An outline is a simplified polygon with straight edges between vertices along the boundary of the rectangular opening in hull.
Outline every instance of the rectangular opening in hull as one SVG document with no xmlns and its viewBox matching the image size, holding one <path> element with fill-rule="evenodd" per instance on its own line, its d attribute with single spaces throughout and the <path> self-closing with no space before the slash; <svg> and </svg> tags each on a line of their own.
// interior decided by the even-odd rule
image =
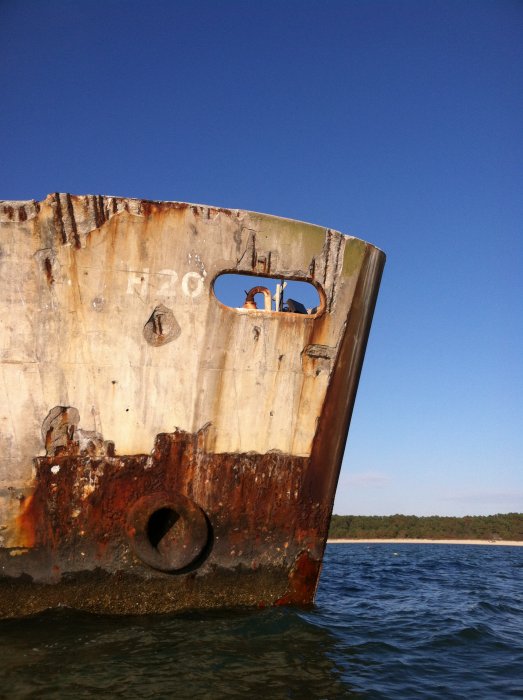
<svg viewBox="0 0 523 700">
<path fill-rule="evenodd" d="M 216 277 L 213 284 L 214 295 L 222 304 L 231 308 L 263 311 L 271 313 L 292 313 L 315 316 L 323 310 L 322 300 L 318 288 L 314 285 L 306 281 L 233 273 L 223 273 Z"/>
</svg>

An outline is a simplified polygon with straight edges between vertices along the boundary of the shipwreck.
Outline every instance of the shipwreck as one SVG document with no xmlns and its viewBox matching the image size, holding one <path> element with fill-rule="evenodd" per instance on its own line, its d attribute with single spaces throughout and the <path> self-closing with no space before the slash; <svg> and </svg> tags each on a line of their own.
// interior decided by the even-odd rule
<svg viewBox="0 0 523 700">
<path fill-rule="evenodd" d="M 0 201 L 0 617 L 22 616 L 56 606 L 116 614 L 164 612 L 198 608 L 312 603 L 316 590 L 346 438 L 385 257 L 375 246 L 329 229 L 257 213 L 174 202 L 159 202 L 113 197 L 54 194 L 41 201 Z M 247 275 L 253 281 L 237 308 L 221 303 L 215 292 L 216 282 L 224 274 Z M 313 309 L 283 295 L 285 283 L 296 279 L 314 286 L 319 302 Z M 261 279 L 278 281 L 275 295 Z"/>
</svg>

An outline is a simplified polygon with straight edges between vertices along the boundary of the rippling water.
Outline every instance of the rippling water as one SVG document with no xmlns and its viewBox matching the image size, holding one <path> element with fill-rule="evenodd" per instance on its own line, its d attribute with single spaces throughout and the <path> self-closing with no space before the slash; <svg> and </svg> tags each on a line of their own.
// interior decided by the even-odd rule
<svg viewBox="0 0 523 700">
<path fill-rule="evenodd" d="M 328 546 L 316 606 L 309 610 L 279 609 L 131 618 L 97 617 L 59 609 L 25 620 L 0 622 L 0 698 L 243 698 L 434 698 L 523 699 L 523 548 L 448 545 L 337 544 Z"/>
</svg>

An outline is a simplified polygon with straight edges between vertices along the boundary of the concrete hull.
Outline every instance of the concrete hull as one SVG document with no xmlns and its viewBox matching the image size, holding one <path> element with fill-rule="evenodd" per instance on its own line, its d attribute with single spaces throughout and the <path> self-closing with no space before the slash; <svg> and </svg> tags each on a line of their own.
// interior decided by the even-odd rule
<svg viewBox="0 0 523 700">
<path fill-rule="evenodd" d="M 179 203 L 56 194 L 41 202 L 0 202 L 0 361 L 3 396 L 0 408 L 0 617 L 20 616 L 60 604 L 102 613 L 151 613 L 193 608 L 312 603 L 316 590 L 342 456 L 384 260 L 383 253 L 367 243 L 327 229 L 259 214 Z M 224 271 L 259 276 L 308 281 L 317 288 L 321 302 L 314 314 L 224 307 L 213 294 L 214 279 Z"/>
</svg>

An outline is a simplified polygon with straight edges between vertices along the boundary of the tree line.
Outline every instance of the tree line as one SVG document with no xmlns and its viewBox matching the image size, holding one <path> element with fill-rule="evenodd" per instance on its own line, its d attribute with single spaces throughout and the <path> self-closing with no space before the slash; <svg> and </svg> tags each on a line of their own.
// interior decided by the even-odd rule
<svg viewBox="0 0 523 700">
<path fill-rule="evenodd" d="M 369 516 L 333 515 L 329 532 L 330 539 L 383 539 L 406 538 L 435 539 L 470 539 L 523 541 L 523 513 L 509 513 L 496 515 L 455 517 L 449 516 L 415 516 L 411 515 Z"/>
</svg>

